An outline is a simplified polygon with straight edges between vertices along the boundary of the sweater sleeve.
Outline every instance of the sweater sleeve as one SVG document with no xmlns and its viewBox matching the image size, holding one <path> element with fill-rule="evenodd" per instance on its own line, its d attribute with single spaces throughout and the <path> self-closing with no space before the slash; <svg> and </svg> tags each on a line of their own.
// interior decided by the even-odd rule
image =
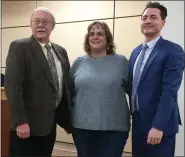
<svg viewBox="0 0 185 157">
<path fill-rule="evenodd" d="M 72 98 L 72 104 L 71 105 L 73 106 L 74 101 L 73 101 L 76 94 L 75 93 L 75 85 L 74 80 L 75 74 L 83 59 L 83 56 L 81 56 L 77 58 L 73 63 L 71 67 L 69 72 L 70 78 L 70 91 Z"/>
</svg>

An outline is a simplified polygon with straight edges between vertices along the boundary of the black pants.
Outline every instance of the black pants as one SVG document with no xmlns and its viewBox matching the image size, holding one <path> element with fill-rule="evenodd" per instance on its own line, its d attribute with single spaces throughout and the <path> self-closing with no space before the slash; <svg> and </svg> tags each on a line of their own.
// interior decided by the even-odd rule
<svg viewBox="0 0 185 157">
<path fill-rule="evenodd" d="M 56 138 L 56 121 L 53 125 L 51 132 L 46 136 L 36 136 L 32 135 L 28 138 L 26 139 L 22 139 L 17 136 L 16 131 L 12 130 L 10 132 L 10 138 L 9 155 L 10 157 L 16 156 L 20 157 L 22 156 L 27 157 L 42 156 L 47 157 L 51 156 Z"/>
</svg>

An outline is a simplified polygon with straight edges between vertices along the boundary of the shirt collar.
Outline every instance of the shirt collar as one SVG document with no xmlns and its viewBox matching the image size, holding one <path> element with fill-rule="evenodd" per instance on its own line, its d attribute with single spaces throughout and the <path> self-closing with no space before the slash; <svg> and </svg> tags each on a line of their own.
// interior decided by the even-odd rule
<svg viewBox="0 0 185 157">
<path fill-rule="evenodd" d="M 158 37 L 147 43 L 142 43 L 144 44 L 142 45 L 147 44 L 150 49 L 151 49 L 155 46 L 157 42 L 160 38 L 162 36 L 158 36 Z"/>
<path fill-rule="evenodd" d="M 42 43 L 37 40 L 39 44 L 40 44 L 42 48 L 46 48 L 45 47 L 46 44 Z M 51 48 L 51 41 L 48 41 L 50 42 L 46 45 L 49 45 Z"/>
</svg>

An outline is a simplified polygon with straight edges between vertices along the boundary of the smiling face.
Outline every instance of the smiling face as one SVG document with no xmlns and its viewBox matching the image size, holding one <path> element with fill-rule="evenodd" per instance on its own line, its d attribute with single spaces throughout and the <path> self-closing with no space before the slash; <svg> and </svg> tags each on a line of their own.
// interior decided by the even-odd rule
<svg viewBox="0 0 185 157">
<path fill-rule="evenodd" d="M 45 10 L 41 9 L 43 10 L 37 10 L 32 14 L 30 22 L 31 26 L 32 33 L 35 38 L 42 43 L 47 43 L 49 42 L 49 38 L 51 33 L 54 28 L 54 23 L 51 13 L 49 11 Z"/>
<path fill-rule="evenodd" d="M 89 38 L 89 40 L 88 38 L 90 48 L 92 51 L 96 50 L 100 51 L 98 50 L 106 50 L 106 43 L 107 43 L 106 39 L 105 30 L 102 29 L 101 25 L 95 24 L 97 25 L 93 25 L 90 30 L 88 34 Z"/>
<path fill-rule="evenodd" d="M 160 10 L 156 8 L 147 8 L 144 12 L 141 18 L 141 32 L 147 37 L 154 38 L 160 35 L 161 31 L 164 26 L 165 22 L 166 21 L 162 20 L 160 13 Z"/>
</svg>

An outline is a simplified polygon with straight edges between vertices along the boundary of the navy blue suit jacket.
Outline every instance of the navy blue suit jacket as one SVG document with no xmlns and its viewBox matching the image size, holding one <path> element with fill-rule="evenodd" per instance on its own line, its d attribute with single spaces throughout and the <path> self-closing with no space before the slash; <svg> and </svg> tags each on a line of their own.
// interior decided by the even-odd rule
<svg viewBox="0 0 185 157">
<path fill-rule="evenodd" d="M 156 44 L 151 53 L 148 59 L 142 72 L 138 89 L 139 113 L 143 131 L 149 131 L 153 127 L 162 130 L 164 133 L 164 135 L 171 135 L 177 133 L 179 128 L 178 127 L 181 122 L 180 118 L 178 105 L 177 98 L 178 91 L 181 83 L 184 67 L 184 59 L 185 55 L 183 49 L 179 45 L 167 40 L 165 40 L 161 37 Z M 131 55 L 129 63 L 130 73 L 129 85 L 130 93 L 132 89 L 133 69 L 135 61 L 141 50 L 141 45 L 140 45 L 134 49 Z"/>
</svg>

